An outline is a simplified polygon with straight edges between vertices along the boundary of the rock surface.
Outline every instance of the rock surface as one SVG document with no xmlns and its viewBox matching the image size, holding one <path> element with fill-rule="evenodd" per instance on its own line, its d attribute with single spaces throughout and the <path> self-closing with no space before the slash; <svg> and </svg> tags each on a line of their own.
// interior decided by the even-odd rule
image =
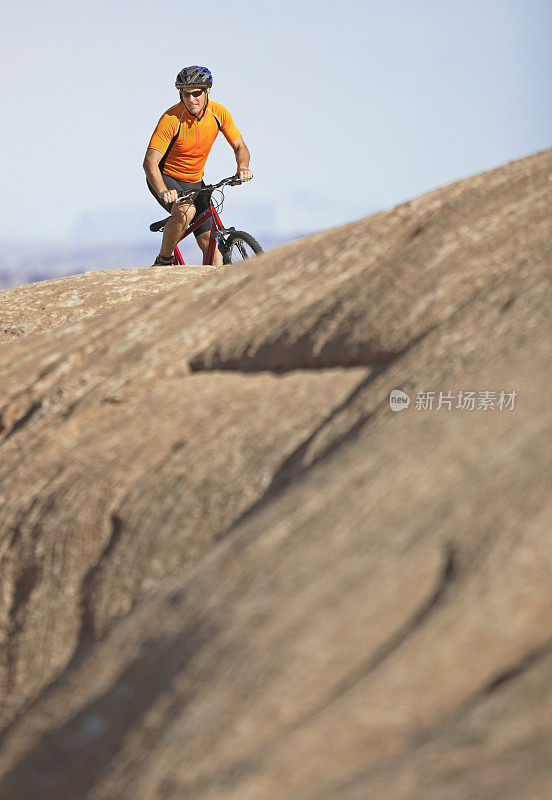
<svg viewBox="0 0 552 800">
<path fill-rule="evenodd" d="M 345 227 L 306 238 L 237 267 L 90 273 L 0 293 L 5 345 L 0 352 L 0 496 L 2 745 L 0 795 L 1 799 L 264 800 L 411 800 L 529 800 L 549 797 L 552 789 L 552 521 L 549 502 L 550 297 L 552 153 L 548 151 L 470 178 Z M 388 395 L 395 388 L 411 395 L 410 408 L 391 412 Z M 416 398 L 434 391 L 433 409 L 417 408 Z M 475 407 L 458 408 L 467 392 L 474 392 Z"/>
<path fill-rule="evenodd" d="M 207 266 L 161 268 L 127 269 L 97 272 L 88 272 L 74 276 L 52 279 L 4 290 L 0 294 L 0 345 L 72 323 L 135 300 L 140 297 L 152 295 L 182 284 L 193 285 L 196 279 L 215 271 L 214 267 Z"/>
</svg>

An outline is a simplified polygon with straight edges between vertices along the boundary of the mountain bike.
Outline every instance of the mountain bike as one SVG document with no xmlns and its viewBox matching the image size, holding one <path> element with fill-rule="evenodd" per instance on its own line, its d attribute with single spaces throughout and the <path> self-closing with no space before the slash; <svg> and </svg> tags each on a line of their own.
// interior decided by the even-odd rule
<svg viewBox="0 0 552 800">
<path fill-rule="evenodd" d="M 203 258 L 203 264 L 208 265 L 213 263 L 215 248 L 217 243 L 225 265 L 248 259 L 263 252 L 261 245 L 247 232 L 237 230 L 233 227 L 225 228 L 222 224 L 219 214 L 222 209 L 224 201 L 224 187 L 237 185 L 245 182 L 233 176 L 224 179 L 215 184 L 207 185 L 198 190 L 192 190 L 185 192 L 179 192 L 177 202 L 192 200 L 200 194 L 204 193 L 208 194 L 209 208 L 198 217 L 194 219 L 186 229 L 183 238 L 191 234 L 204 222 L 210 220 L 211 226 L 209 243 L 207 251 Z M 162 232 L 170 217 L 150 224 L 150 231 L 155 232 Z M 178 265 L 185 264 L 177 244 L 174 250 L 173 264 Z M 217 190 L 220 194 L 220 199 L 213 201 L 213 194 Z"/>
</svg>

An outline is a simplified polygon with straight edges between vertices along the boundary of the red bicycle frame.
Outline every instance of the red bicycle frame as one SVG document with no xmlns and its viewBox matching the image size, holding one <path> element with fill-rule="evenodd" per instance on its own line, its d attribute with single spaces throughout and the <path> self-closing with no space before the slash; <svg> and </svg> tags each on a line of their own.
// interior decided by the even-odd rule
<svg viewBox="0 0 552 800">
<path fill-rule="evenodd" d="M 218 214 L 212 202 L 209 209 L 203 213 L 188 226 L 182 238 L 186 237 L 197 229 L 205 221 L 211 220 L 210 238 L 206 254 L 204 254 L 203 261 L 203 265 L 212 265 L 216 246 L 216 241 L 215 234 L 218 229 L 222 227 L 222 223 Z M 177 244 L 174 249 L 174 255 L 179 265 L 186 265 L 183 259 Z"/>
</svg>

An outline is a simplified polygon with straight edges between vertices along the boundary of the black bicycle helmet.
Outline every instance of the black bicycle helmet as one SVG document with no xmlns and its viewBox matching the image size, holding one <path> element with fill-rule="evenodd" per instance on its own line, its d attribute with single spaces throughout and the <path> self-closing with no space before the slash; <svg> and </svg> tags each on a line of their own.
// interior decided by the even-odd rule
<svg viewBox="0 0 552 800">
<path fill-rule="evenodd" d="M 208 88 L 212 87 L 213 80 L 212 75 L 209 69 L 201 66 L 193 65 L 182 69 L 177 75 L 175 83 L 176 88 L 191 87 Z"/>
</svg>

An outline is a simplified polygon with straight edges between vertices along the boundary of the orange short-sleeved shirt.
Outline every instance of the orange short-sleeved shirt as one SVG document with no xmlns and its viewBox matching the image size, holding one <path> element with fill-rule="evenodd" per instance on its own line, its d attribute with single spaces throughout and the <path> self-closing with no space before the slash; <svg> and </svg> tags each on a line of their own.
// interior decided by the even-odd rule
<svg viewBox="0 0 552 800">
<path fill-rule="evenodd" d="M 149 143 L 149 148 L 165 153 L 180 124 L 180 132 L 168 155 L 163 168 L 163 172 L 179 180 L 187 182 L 196 182 L 202 180 L 206 160 L 220 129 L 229 143 L 235 142 L 241 135 L 227 109 L 220 104 L 209 100 L 205 112 L 200 120 L 189 113 L 184 104 L 180 102 L 166 111 L 160 119 Z"/>
</svg>

